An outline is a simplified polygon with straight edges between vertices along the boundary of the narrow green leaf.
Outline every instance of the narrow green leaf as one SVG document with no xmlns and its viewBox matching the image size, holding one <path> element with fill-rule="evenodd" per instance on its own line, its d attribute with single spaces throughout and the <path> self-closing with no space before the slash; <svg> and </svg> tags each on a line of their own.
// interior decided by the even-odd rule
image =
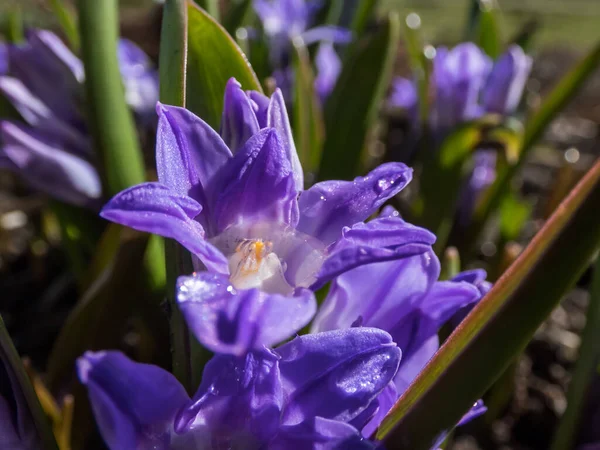
<svg viewBox="0 0 600 450">
<path fill-rule="evenodd" d="M 229 9 L 223 20 L 223 25 L 230 35 L 235 36 L 236 32 L 243 24 L 246 17 L 251 9 L 252 4 L 251 0 L 238 0 L 240 1 L 231 2 Z"/>
<path fill-rule="evenodd" d="M 565 293 L 572 287 L 589 263 L 591 257 L 600 246 L 600 229 L 596 206 L 600 203 L 600 159 L 565 200 L 521 255 L 510 267 L 492 289 L 459 326 L 398 401 L 377 432 L 377 439 L 386 439 L 398 443 L 394 448 L 416 450 L 427 449 L 439 433 L 452 428 L 469 408 L 486 390 L 526 345 L 536 330 Z"/>
<path fill-rule="evenodd" d="M 486 54 L 495 59 L 501 54 L 503 46 L 499 21 L 499 11 L 495 0 L 480 0 L 480 11 L 478 15 L 477 32 L 477 44 L 483 49 Z"/>
<path fill-rule="evenodd" d="M 62 0 L 50 0 L 50 5 L 72 49 L 76 52 L 80 49 L 80 43 L 79 34 L 77 28 L 77 21 L 75 16 Z"/>
<path fill-rule="evenodd" d="M 131 186 L 145 181 L 143 160 L 132 115 L 125 102 L 123 85 L 119 68 L 117 56 L 118 24 L 118 0 L 106 0 L 100 1 L 78 0 L 79 20 L 82 54 L 86 76 L 85 80 L 89 123 L 94 141 L 96 153 L 103 165 L 106 193 L 112 195 Z"/>
<path fill-rule="evenodd" d="M 600 257 L 596 261 L 592 285 L 590 291 L 590 300 L 586 316 L 586 323 L 579 352 L 579 356 L 569 385 L 567 399 L 567 408 L 562 417 L 553 440 L 551 450 L 568 450 L 573 448 L 576 434 L 586 400 L 591 384 L 600 353 Z"/>
<path fill-rule="evenodd" d="M 543 134 L 546 128 L 554 118 L 576 94 L 600 63 L 600 42 L 582 60 L 565 75 L 545 98 L 539 108 L 530 116 L 525 125 L 524 135 L 520 148 L 518 161 L 514 164 L 506 167 L 498 172 L 496 180 L 474 213 L 474 219 L 472 224 L 465 234 L 471 238 L 474 244 L 493 212 L 497 210 L 510 186 L 512 180 L 525 160 L 529 152 L 533 146 Z"/>
<path fill-rule="evenodd" d="M 186 94 L 186 75 L 187 53 L 187 5 L 185 0 L 166 0 L 164 4 L 159 55 L 159 63 L 160 101 L 166 104 L 178 106 L 185 106 Z"/>
<path fill-rule="evenodd" d="M 400 24 L 398 14 L 392 13 L 378 29 L 376 33 L 348 50 L 339 79 L 325 106 L 325 125 L 326 135 L 319 175 L 319 179 L 347 179 L 362 171 L 361 164 L 362 153 L 369 133 L 377 117 L 378 110 L 391 80 L 400 34 Z"/>
<path fill-rule="evenodd" d="M 78 0 L 79 21 L 82 55 L 85 71 L 86 102 L 88 109 L 88 120 L 94 142 L 94 148 L 101 162 L 105 193 L 113 195 L 131 186 L 145 181 L 145 171 L 142 154 L 133 117 L 125 101 L 124 92 L 117 56 L 118 30 L 118 0 L 89 1 L 85 0 Z M 153 243 L 144 259 L 144 267 L 152 285 L 157 287 L 164 283 L 165 272 L 158 246 Z"/>
<path fill-rule="evenodd" d="M 186 103 L 186 75 L 188 40 L 188 6 L 186 0 L 166 0 L 164 8 L 159 57 L 160 100 L 167 104 L 184 107 Z M 172 372 L 176 377 L 189 392 L 193 390 L 190 346 L 190 335 L 183 317 L 178 308 L 175 296 L 175 288 L 177 277 L 193 270 L 189 253 L 175 241 L 170 239 L 164 241 L 167 278 L 167 297 L 170 308 L 169 324 L 172 359 Z"/>
<path fill-rule="evenodd" d="M 293 124 L 294 138 L 302 166 L 307 174 L 315 174 L 320 163 L 324 134 L 324 128 L 321 107 L 314 89 L 314 77 L 307 49 L 300 42 L 294 46 L 294 66 L 295 70 Z"/>
<path fill-rule="evenodd" d="M 31 423 L 23 423 L 19 424 L 29 432 L 34 432 L 30 427 L 34 427 L 38 442 L 43 446 L 43 450 L 59 450 L 49 423 L 42 409 L 39 401 L 17 352 L 7 331 L 1 316 L 0 317 L 0 370 L 4 372 L 3 383 L 6 379 L 10 385 L 1 387 L 10 392 L 12 389 L 15 403 L 11 405 L 10 398 L 8 403 L 9 412 L 18 417 L 18 421 L 31 421 Z M 28 442 L 32 441 L 32 436 L 23 436 Z M 18 424 L 2 424 L 10 427 Z M 17 412 L 9 408 L 17 408 Z"/>
<path fill-rule="evenodd" d="M 244 89 L 262 91 L 260 84 L 247 59 L 235 42 L 227 33 L 224 28 L 203 10 L 197 7 L 192 1 L 187 0 L 188 28 L 188 46 L 186 107 L 200 117 L 215 129 L 219 129 L 223 104 L 223 96 L 228 78 L 235 77 Z"/>
<path fill-rule="evenodd" d="M 438 237 L 435 245 L 436 251 L 442 251 L 446 244 L 453 222 L 458 199 L 464 176 L 465 164 L 481 137 L 480 123 L 467 123 L 457 129 L 446 138 L 436 156 L 428 159 L 422 174 L 420 190 L 420 197 L 414 208 L 415 221 L 420 225 L 434 232 Z"/>
<path fill-rule="evenodd" d="M 363 0 L 359 1 L 353 16 L 352 21 L 350 28 L 352 31 L 355 38 L 361 36 L 370 20 L 372 19 L 379 0 Z"/>
</svg>

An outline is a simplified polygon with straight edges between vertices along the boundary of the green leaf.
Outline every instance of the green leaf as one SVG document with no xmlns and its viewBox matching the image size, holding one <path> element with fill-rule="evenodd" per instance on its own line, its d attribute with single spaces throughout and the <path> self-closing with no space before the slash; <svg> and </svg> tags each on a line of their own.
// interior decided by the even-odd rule
<svg viewBox="0 0 600 450">
<path fill-rule="evenodd" d="M 456 129 L 445 139 L 436 155 L 430 158 L 424 166 L 421 181 L 420 196 L 414 208 L 414 220 L 420 225 L 432 231 L 438 237 L 434 247 L 438 252 L 444 249 L 452 226 L 460 190 L 462 186 L 466 164 L 481 139 L 481 128 L 478 122 L 464 124 Z"/>
<path fill-rule="evenodd" d="M 487 389 L 527 344 L 538 327 L 586 269 L 592 256 L 600 246 L 600 229 L 596 206 L 600 203 L 600 162 L 599 160 L 574 189 L 514 263 L 448 339 L 406 391 L 381 425 L 376 437 L 400 443 L 393 448 L 416 450 L 427 449 L 439 433 L 452 428 L 469 408 Z"/>
<path fill-rule="evenodd" d="M 167 104 L 183 107 L 186 105 L 186 73 L 188 42 L 188 5 L 186 0 L 168 0 L 165 2 L 160 45 L 159 77 L 161 81 L 160 88 L 160 100 Z M 175 241 L 169 239 L 164 241 L 167 282 L 167 297 L 170 308 L 169 324 L 172 359 L 172 371 L 175 376 L 190 393 L 193 389 L 190 347 L 190 336 L 184 319 L 177 305 L 175 294 L 175 285 L 178 276 L 193 271 L 190 254 Z"/>
<path fill-rule="evenodd" d="M 503 46 L 499 21 L 499 11 L 495 0 L 480 0 L 477 28 L 477 43 L 484 51 L 488 55 L 494 60 L 501 54 Z"/>
<path fill-rule="evenodd" d="M 72 49 L 76 52 L 79 50 L 80 46 L 79 34 L 77 28 L 77 21 L 75 16 L 62 0 L 50 0 L 50 5 Z"/>
<path fill-rule="evenodd" d="M 600 352 L 600 258 L 598 258 L 595 266 L 593 280 L 590 292 L 590 300 L 586 316 L 586 323 L 579 352 L 579 356 L 569 386 L 567 398 L 567 408 L 561 419 L 553 440 L 551 450 L 568 450 L 574 447 L 576 435 L 592 381 L 595 374 L 595 370 Z"/>
<path fill-rule="evenodd" d="M 236 31 L 242 26 L 246 17 L 251 9 L 252 4 L 251 0 L 241 0 L 237 1 L 231 2 L 229 9 L 223 20 L 223 24 L 226 30 L 233 36 L 235 36 Z"/>
<path fill-rule="evenodd" d="M 529 152 L 533 146 L 543 134 L 546 128 L 554 118 L 578 92 L 588 78 L 594 71 L 600 62 L 600 42 L 582 60 L 565 75 L 545 98 L 539 108 L 530 116 L 525 125 L 525 129 L 517 163 L 499 171 L 496 181 L 491 187 L 485 199 L 475 211 L 473 223 L 465 234 L 471 237 L 472 243 L 476 241 L 492 213 L 496 211 L 510 186 L 511 181 L 525 160 Z"/>
<path fill-rule="evenodd" d="M 215 129 L 219 129 L 223 105 L 223 96 L 228 78 L 235 77 L 244 89 L 262 91 L 260 84 L 245 56 L 235 42 L 227 33 L 224 28 L 204 11 L 188 0 L 187 5 L 188 26 L 187 85 L 186 107 L 205 121 Z"/>
<path fill-rule="evenodd" d="M 186 96 L 186 71 L 188 43 L 187 34 L 187 5 L 185 0 L 166 0 L 164 5 L 159 54 L 160 101 L 166 104 L 177 106 L 185 106 Z"/>
<path fill-rule="evenodd" d="M 314 78 L 309 56 L 306 48 L 301 44 L 295 44 L 294 49 L 294 64 L 295 74 L 293 112 L 293 123 L 294 139 L 302 166 L 305 172 L 315 174 L 320 163 L 324 134 L 324 128 L 321 107 L 314 89 Z"/>
<path fill-rule="evenodd" d="M 217 21 L 221 20 L 220 19 L 219 0 L 194 0 L 197 5 L 205 11 Z"/>
<path fill-rule="evenodd" d="M 131 186 L 145 181 L 145 175 L 142 156 L 132 115 L 125 101 L 124 90 L 117 57 L 118 19 L 117 0 L 90 1 L 86 0 L 78 0 L 79 19 L 82 53 L 86 76 L 85 84 L 89 123 L 94 141 L 96 153 L 103 164 L 104 187 L 107 194 L 113 195 Z"/>
<path fill-rule="evenodd" d="M 0 370 L 4 371 L 3 382 L 8 378 L 9 385 L 2 388 L 9 391 L 13 389 L 15 403 L 11 406 L 19 411 L 12 410 L 9 401 L 9 413 L 13 414 L 21 420 L 32 422 L 20 424 L 28 431 L 34 429 L 38 440 L 44 450 L 59 450 L 51 428 L 25 370 L 18 354 L 11 340 L 1 316 L 0 317 Z M 31 436 L 24 436 L 29 441 L 33 440 Z M 11 427 L 17 424 L 2 424 Z"/>
<path fill-rule="evenodd" d="M 319 175 L 319 179 L 347 179 L 362 171 L 361 159 L 367 138 L 375 122 L 379 108 L 391 80 L 400 34 L 399 15 L 392 13 L 385 22 L 381 24 L 376 33 L 365 40 L 348 49 L 338 81 L 325 106 L 325 125 L 326 135 Z"/>
<path fill-rule="evenodd" d="M 118 29 L 118 0 L 89 1 L 85 0 L 78 0 L 79 20 L 82 56 L 85 70 L 86 101 L 88 110 L 88 119 L 94 143 L 94 148 L 102 167 L 101 173 L 104 180 L 104 192 L 109 195 L 113 195 L 129 187 L 145 181 L 145 171 L 142 154 L 132 113 L 127 106 L 124 95 L 124 89 L 117 57 Z M 145 258 L 144 267 L 152 285 L 157 287 L 164 283 L 165 273 L 161 255 L 155 244 L 149 247 L 149 253 Z"/>
</svg>

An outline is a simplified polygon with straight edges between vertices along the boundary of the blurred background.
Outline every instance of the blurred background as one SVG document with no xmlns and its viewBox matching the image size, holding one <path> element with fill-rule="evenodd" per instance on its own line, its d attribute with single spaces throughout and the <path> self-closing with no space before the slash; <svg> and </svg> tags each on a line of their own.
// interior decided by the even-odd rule
<svg viewBox="0 0 600 450">
<path fill-rule="evenodd" d="M 44 206 L 48 201 L 42 194 L 33 192 L 15 176 L 7 171 L 0 172 L 0 311 L 20 353 L 29 357 L 34 370 L 42 372 L 53 341 L 77 298 L 76 282 L 68 269 L 55 216 Z M 580 343 L 580 334 L 585 324 L 589 278 L 588 273 L 539 330 L 524 354 L 507 372 L 487 395 L 488 413 L 457 432 L 450 448 L 465 450 L 488 449 L 540 450 L 549 448 L 553 429 L 566 406 L 565 394 Z M 500 253 L 492 242 L 482 242 L 479 255 L 483 264 L 505 258 L 504 268 L 519 253 L 570 189 L 600 154 L 600 71 L 596 71 L 579 93 L 557 117 L 531 153 L 519 182 L 520 192 L 533 208 L 531 218 L 518 239 Z M 507 41 L 519 36 L 531 36 L 529 52 L 534 58 L 533 70 L 523 99 L 533 108 L 555 83 L 600 37 L 600 0 L 497 0 L 502 14 L 502 36 Z M 470 14 L 471 0 L 383 0 L 380 5 L 381 13 L 394 9 L 404 18 L 412 12 L 418 15 L 424 40 L 432 45 L 453 45 L 465 39 L 464 32 Z M 161 14 L 159 2 L 148 0 L 122 0 L 122 35 L 136 42 L 156 61 L 158 53 Z M 18 11 L 28 25 L 58 30 L 48 0 L 1 0 L 0 5 L 0 30 L 10 28 L 10 15 Z M 408 75 L 406 48 L 401 44 L 398 56 L 397 75 Z M 381 139 L 393 143 L 396 127 L 392 121 L 382 133 Z M 582 434 L 592 433 L 594 428 L 592 422 L 583 424 Z M 147 150 L 150 155 L 153 151 L 151 144 Z M 133 347 L 136 337 L 131 335 Z"/>
</svg>

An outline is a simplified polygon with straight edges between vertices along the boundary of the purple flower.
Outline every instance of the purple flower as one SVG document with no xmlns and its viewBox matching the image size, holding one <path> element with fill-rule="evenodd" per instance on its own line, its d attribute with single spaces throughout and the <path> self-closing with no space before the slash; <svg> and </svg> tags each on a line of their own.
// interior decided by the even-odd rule
<svg viewBox="0 0 600 450">
<path fill-rule="evenodd" d="M 430 248 L 424 253 L 399 260 L 364 265 L 338 276 L 331 284 L 330 290 L 312 325 L 312 331 L 316 332 L 360 326 L 375 327 L 389 332 L 393 340 L 403 351 L 403 358 L 396 376 L 381 399 L 381 413 L 362 431 L 366 437 L 373 432 L 387 411 L 396 401 L 439 348 L 438 330 L 461 309 L 471 306 L 481 298 L 484 287 L 474 273 L 466 273 L 451 281 L 439 281 L 440 263 Z M 397 212 L 387 207 L 379 220 L 401 221 Z"/>
<path fill-rule="evenodd" d="M 6 45 L 3 52 L 6 56 L 6 72 L 0 72 L 0 92 L 8 99 L 23 118 L 24 122 L 0 121 L 0 166 L 6 167 L 19 173 L 35 188 L 61 200 L 78 205 L 90 205 L 101 196 L 102 188 L 96 168 L 90 139 L 83 115 L 84 101 L 83 87 L 84 75 L 83 64 L 64 44 L 55 34 L 43 29 L 29 33 L 26 43 L 15 45 Z M 151 69 L 149 59 L 131 42 L 122 40 L 119 44 L 120 65 L 126 92 L 126 98 L 137 115 L 145 122 L 158 97 L 158 86 L 155 72 Z"/>
<path fill-rule="evenodd" d="M 268 39 L 271 62 L 275 68 L 284 68 L 288 65 L 290 44 L 299 37 L 307 45 L 321 41 L 340 43 L 350 42 L 351 34 L 348 30 L 333 26 L 322 26 L 310 28 L 315 14 L 321 6 L 319 2 L 300 0 L 254 0 L 254 8 L 262 23 L 263 29 Z"/>
<path fill-rule="evenodd" d="M 201 385 L 191 400 L 184 389 L 171 374 L 157 367 L 133 362 L 118 352 L 87 352 L 78 362 L 79 379 L 86 385 L 99 428 L 110 450 L 156 449 L 161 450 L 262 449 L 266 450 L 301 449 L 323 450 L 341 448 L 351 450 L 373 449 L 374 445 L 362 437 L 358 430 L 372 414 L 372 404 L 392 378 L 397 369 L 401 353 L 387 333 L 377 329 L 359 328 L 298 337 L 274 350 L 257 349 L 242 356 L 216 355 L 206 364 Z"/>
<path fill-rule="evenodd" d="M 303 191 L 303 175 L 294 144 L 282 94 L 278 89 L 270 99 L 256 92 L 245 93 L 234 79 L 227 84 L 220 135 L 192 113 L 182 108 L 160 105 L 156 156 L 159 181 L 135 186 L 115 196 L 100 213 L 108 220 L 177 240 L 195 256 L 197 270 L 211 270 L 179 279 L 179 303 L 192 331 L 203 344 L 216 352 L 242 354 L 248 349 L 273 345 L 292 335 L 310 321 L 317 308 L 313 291 L 341 273 L 367 263 L 401 258 L 426 251 L 435 238 L 429 231 L 410 226 L 395 218 L 363 222 L 389 198 L 398 193 L 411 179 L 412 171 L 402 163 L 388 163 L 353 181 L 325 181 Z"/>
<path fill-rule="evenodd" d="M 493 113 L 508 115 L 513 113 L 518 105 L 531 68 L 531 59 L 519 46 L 512 46 L 494 62 L 473 43 L 467 42 L 458 45 L 449 51 L 446 47 L 437 47 L 430 82 L 430 90 L 432 101 L 429 124 L 436 134 L 444 135 L 457 125 L 465 121 L 477 118 L 486 113 Z M 417 111 L 417 90 L 414 83 L 402 78 L 398 78 L 394 81 L 390 104 L 411 111 Z M 411 114 L 411 119 L 416 120 L 416 114 Z"/>
<path fill-rule="evenodd" d="M 40 442 L 30 410 L 16 375 L 10 364 L 8 356 L 0 342 L 0 441 L 2 444 L 2 448 L 13 450 L 37 450 L 42 447 Z"/>
<path fill-rule="evenodd" d="M 334 48 L 333 43 L 325 42 L 320 45 L 315 58 L 315 63 L 317 70 L 317 75 L 315 79 L 315 90 L 323 103 L 334 88 L 342 68 L 341 61 Z"/>
</svg>

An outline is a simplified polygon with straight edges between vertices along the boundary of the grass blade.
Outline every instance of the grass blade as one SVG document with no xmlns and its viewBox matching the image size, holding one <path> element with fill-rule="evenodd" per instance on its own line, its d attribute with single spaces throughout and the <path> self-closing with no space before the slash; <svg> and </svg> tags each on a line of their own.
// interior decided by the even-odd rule
<svg viewBox="0 0 600 450">
<path fill-rule="evenodd" d="M 391 80 L 400 33 L 399 15 L 391 14 L 374 35 L 363 42 L 359 42 L 352 49 L 348 49 L 338 81 L 325 106 L 325 126 L 326 134 L 322 159 L 319 172 L 319 179 L 347 179 L 361 172 L 361 158 L 368 135 L 377 117 L 378 110 Z"/>
</svg>

